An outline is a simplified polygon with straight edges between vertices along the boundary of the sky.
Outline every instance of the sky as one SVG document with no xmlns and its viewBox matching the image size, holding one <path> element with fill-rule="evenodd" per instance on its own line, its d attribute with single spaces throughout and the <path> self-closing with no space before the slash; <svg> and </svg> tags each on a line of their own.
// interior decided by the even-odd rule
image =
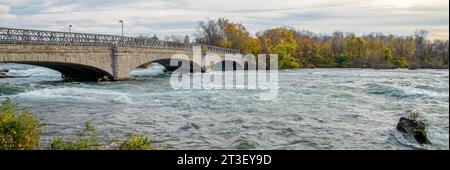
<svg viewBox="0 0 450 170">
<path fill-rule="evenodd" d="M 284 26 L 292 27 L 298 30 L 309 30 L 316 33 L 329 34 L 335 31 L 352 32 L 360 35 L 377 32 L 383 32 L 387 34 L 410 35 L 416 30 L 421 29 L 429 31 L 429 39 L 449 39 L 449 0 L 443 0 L 94 0 L 0 0 L 0 27 L 9 27 L 29 29 L 36 29 L 58 31 L 68 31 L 68 25 L 73 25 L 72 32 L 81 32 L 111 34 L 117 35 L 121 34 L 121 25 L 118 20 L 124 19 L 124 31 L 126 36 L 136 36 L 141 35 L 150 36 L 155 35 L 162 37 L 169 35 L 193 35 L 198 21 L 223 17 L 230 19 L 231 21 L 244 24 L 253 35 L 262 30 Z"/>
</svg>

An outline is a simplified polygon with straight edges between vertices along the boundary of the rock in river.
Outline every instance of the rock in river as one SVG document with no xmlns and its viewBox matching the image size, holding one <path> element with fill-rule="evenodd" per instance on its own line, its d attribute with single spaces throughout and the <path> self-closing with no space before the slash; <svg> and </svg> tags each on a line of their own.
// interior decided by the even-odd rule
<svg viewBox="0 0 450 170">
<path fill-rule="evenodd" d="M 397 130 L 406 134 L 409 135 L 413 136 L 416 141 L 421 144 L 429 144 L 430 142 L 427 136 L 426 131 L 426 126 L 424 122 L 418 120 L 414 120 L 403 117 L 401 117 L 397 125 Z"/>
</svg>

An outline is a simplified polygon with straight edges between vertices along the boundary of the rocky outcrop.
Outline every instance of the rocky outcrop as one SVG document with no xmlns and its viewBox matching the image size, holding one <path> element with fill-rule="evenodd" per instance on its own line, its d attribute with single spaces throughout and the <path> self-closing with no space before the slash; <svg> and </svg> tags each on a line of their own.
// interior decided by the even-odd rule
<svg viewBox="0 0 450 170">
<path fill-rule="evenodd" d="M 413 137 L 418 143 L 423 144 L 429 144 L 430 142 L 427 136 L 426 129 L 426 125 L 423 121 L 411 119 L 403 117 L 401 117 L 397 125 L 397 130 Z"/>
</svg>

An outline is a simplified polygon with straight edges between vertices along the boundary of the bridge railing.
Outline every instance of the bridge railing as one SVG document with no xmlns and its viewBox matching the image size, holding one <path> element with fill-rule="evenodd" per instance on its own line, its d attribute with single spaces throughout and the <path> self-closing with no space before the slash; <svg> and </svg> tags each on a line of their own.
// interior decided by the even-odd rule
<svg viewBox="0 0 450 170">
<path fill-rule="evenodd" d="M 239 53 L 239 50 L 224 48 L 212 46 L 211 46 L 206 47 L 208 48 L 208 52 L 223 54 L 235 54 Z"/>
<path fill-rule="evenodd" d="M 0 28 L 0 42 L 7 43 L 20 43 L 43 44 L 70 45 L 75 46 L 84 46 L 88 45 L 97 46 L 120 46 L 141 47 L 164 48 L 173 48 L 188 49 L 192 48 L 192 44 L 187 44 L 175 42 L 156 40 L 152 39 L 129 37 L 113 35 L 95 34 L 82 33 L 62 32 L 47 31 L 4 28 Z"/>
<path fill-rule="evenodd" d="M 158 40 L 150 38 L 132 37 L 120 36 L 116 35 L 94 34 L 85 33 L 63 32 L 48 31 L 7 28 L 0 27 L 0 43 L 19 43 L 42 44 L 77 46 L 109 46 L 132 47 L 152 48 L 171 49 L 180 49 L 191 50 L 193 45 L 201 45 L 199 44 L 192 44 Z M 237 50 L 208 46 L 208 51 L 216 53 L 238 53 Z"/>
</svg>

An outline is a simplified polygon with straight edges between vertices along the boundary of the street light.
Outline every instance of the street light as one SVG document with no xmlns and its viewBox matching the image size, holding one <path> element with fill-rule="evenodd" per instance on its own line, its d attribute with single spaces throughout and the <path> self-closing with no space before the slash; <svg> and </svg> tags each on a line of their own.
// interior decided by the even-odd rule
<svg viewBox="0 0 450 170">
<path fill-rule="evenodd" d="M 69 34 L 71 31 L 72 25 L 69 25 Z"/>
<path fill-rule="evenodd" d="M 122 38 L 124 35 L 124 30 L 123 32 L 124 25 L 123 27 L 124 21 L 123 20 L 119 20 L 119 21 L 122 25 Z"/>
</svg>

